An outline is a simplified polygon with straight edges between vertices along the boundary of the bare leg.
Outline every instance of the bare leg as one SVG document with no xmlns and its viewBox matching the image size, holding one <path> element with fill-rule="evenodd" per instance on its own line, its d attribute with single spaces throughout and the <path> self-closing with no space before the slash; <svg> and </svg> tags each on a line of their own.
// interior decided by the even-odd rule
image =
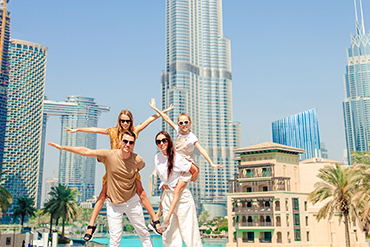
<svg viewBox="0 0 370 247">
<path fill-rule="evenodd" d="M 159 219 L 157 215 L 156 215 L 150 202 L 142 186 L 142 184 L 140 180 L 137 179 L 135 180 L 137 189 L 137 193 L 139 196 L 144 207 L 147 211 L 151 217 L 153 221 L 157 221 Z"/>
<path fill-rule="evenodd" d="M 102 189 L 96 202 L 93 210 L 91 218 L 89 224 L 91 226 L 95 226 L 95 221 L 104 204 L 106 198 L 107 186 L 108 185 L 104 184 Z M 92 234 L 92 229 L 88 229 L 86 232 L 86 234 Z"/>
<path fill-rule="evenodd" d="M 180 198 L 181 194 L 186 186 L 187 184 L 187 182 L 181 181 L 179 181 L 176 186 L 174 193 L 173 199 L 170 206 L 168 213 L 162 224 L 160 228 L 161 231 L 164 231 L 168 225 L 169 225 L 171 216 Z"/>
</svg>

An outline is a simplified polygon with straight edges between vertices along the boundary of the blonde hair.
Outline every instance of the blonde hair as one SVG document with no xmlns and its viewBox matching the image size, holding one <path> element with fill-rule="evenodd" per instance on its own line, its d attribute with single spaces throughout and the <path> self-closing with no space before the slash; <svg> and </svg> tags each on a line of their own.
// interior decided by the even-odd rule
<svg viewBox="0 0 370 247">
<path fill-rule="evenodd" d="M 121 115 L 125 115 L 129 117 L 131 121 L 128 131 L 133 132 L 134 132 L 135 128 L 134 127 L 134 121 L 132 113 L 128 110 L 126 109 L 122 109 L 118 116 L 117 124 L 116 125 L 117 133 L 116 137 L 118 142 L 119 142 L 122 135 L 126 130 L 123 129 L 121 125 Z"/>
<path fill-rule="evenodd" d="M 189 114 L 182 112 L 184 113 L 180 113 L 178 116 L 177 122 L 178 121 L 180 120 L 178 119 L 182 116 L 183 116 L 187 117 L 190 122 L 191 122 L 191 119 Z"/>
</svg>

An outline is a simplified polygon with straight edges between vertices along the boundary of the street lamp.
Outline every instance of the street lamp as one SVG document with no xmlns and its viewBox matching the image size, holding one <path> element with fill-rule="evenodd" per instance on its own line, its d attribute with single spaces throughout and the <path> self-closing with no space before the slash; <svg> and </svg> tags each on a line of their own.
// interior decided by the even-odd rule
<svg viewBox="0 0 370 247">
<path fill-rule="evenodd" d="M 238 222 L 235 222 L 235 227 L 234 225 L 236 232 L 236 246 L 238 247 L 238 231 L 239 227 Z"/>
</svg>

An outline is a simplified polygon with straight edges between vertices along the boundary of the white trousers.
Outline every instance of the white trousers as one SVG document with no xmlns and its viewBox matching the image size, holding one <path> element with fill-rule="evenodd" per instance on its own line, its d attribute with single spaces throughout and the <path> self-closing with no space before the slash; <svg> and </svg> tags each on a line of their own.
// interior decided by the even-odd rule
<svg viewBox="0 0 370 247">
<path fill-rule="evenodd" d="M 185 188 L 181 195 L 178 203 L 170 219 L 170 224 L 162 236 L 163 247 L 182 247 L 182 239 L 187 247 L 201 247 L 202 245 L 198 226 L 198 222 L 196 214 L 195 204 L 191 193 L 188 188 Z M 171 203 L 173 199 L 174 192 L 170 190 L 164 189 L 161 202 L 163 209 L 163 218 L 166 218 Z"/>
<path fill-rule="evenodd" d="M 142 207 L 139 196 L 136 193 L 131 199 L 126 202 L 118 204 L 113 204 L 110 200 L 106 200 L 107 213 L 109 230 L 110 236 L 110 247 L 119 247 L 120 245 L 122 234 L 122 225 L 123 213 L 126 214 L 141 240 L 142 246 L 149 247 L 153 246 L 150 235 L 145 224 L 145 222 Z"/>
</svg>

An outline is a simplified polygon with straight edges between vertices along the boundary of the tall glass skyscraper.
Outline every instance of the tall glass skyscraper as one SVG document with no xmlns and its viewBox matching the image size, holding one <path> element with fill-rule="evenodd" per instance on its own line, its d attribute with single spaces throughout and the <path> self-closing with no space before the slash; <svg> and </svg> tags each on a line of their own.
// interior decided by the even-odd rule
<svg viewBox="0 0 370 247">
<path fill-rule="evenodd" d="M 9 81 L 9 53 L 10 31 L 10 18 L 9 13 L 6 9 L 9 0 L 0 0 L 0 60 L 1 58 L 0 67 L 1 68 L 0 75 L 0 169 L 3 167 L 2 162 L 3 162 L 4 144 L 5 132 L 6 128 L 7 108 L 7 100 L 8 96 L 7 93 Z"/>
<path fill-rule="evenodd" d="M 361 25 L 358 21 L 357 7 L 355 1 L 356 29 L 356 34 L 351 34 L 351 47 L 347 49 L 347 58 L 348 64 L 346 67 L 346 74 L 344 75 L 345 93 L 345 98 L 343 104 L 344 118 L 348 158 L 349 164 L 351 164 L 350 153 L 354 151 L 369 151 L 370 131 L 370 48 L 370 33 L 365 34 L 365 29 L 362 10 L 362 4 L 360 0 L 361 21 Z"/>
<path fill-rule="evenodd" d="M 65 131 L 66 127 L 74 129 L 84 127 L 97 127 L 99 117 L 102 112 L 109 112 L 110 108 L 106 106 L 101 106 L 96 103 L 94 98 L 79 96 L 70 96 L 63 102 L 44 100 L 44 114 L 51 116 L 61 116 L 61 139 L 60 144 L 64 146 L 81 146 L 96 150 L 96 134 L 90 133 L 84 133 L 80 132 L 76 133 L 70 133 Z M 60 151 L 59 170 L 59 183 L 72 188 L 76 188 L 80 193 L 78 200 L 81 202 L 91 198 L 93 198 L 95 185 L 95 170 L 96 158 L 86 157 L 64 151 Z"/>
<path fill-rule="evenodd" d="M 167 114 L 176 124 L 178 115 L 182 112 L 190 114 L 192 122 L 191 129 L 199 139 L 201 145 L 207 150 L 213 162 L 226 165 L 224 169 L 213 169 L 199 153 L 195 153 L 195 159 L 201 170 L 199 182 L 190 184 L 197 206 L 203 205 L 198 210 L 206 209 L 213 215 L 226 215 L 225 211 L 227 187 L 227 182 L 236 172 L 233 149 L 241 146 L 241 128 L 239 123 L 233 121 L 232 98 L 232 82 L 230 40 L 223 35 L 222 18 L 222 0 L 166 0 L 166 66 L 161 78 L 162 90 L 162 109 L 166 108 L 172 103 L 175 108 Z M 175 136 L 174 130 L 164 122 L 161 127 Z"/>
<path fill-rule="evenodd" d="M 25 41 L 12 39 L 10 42 L 10 77 L 8 89 L 7 118 L 4 145 L 3 168 L 7 170 L 7 174 L 8 178 L 5 182 L 4 186 L 14 197 L 23 196 L 34 197 L 39 208 L 41 201 L 42 169 L 43 171 L 41 149 L 43 114 L 43 104 L 47 54 L 48 48 L 41 45 Z"/>
<path fill-rule="evenodd" d="M 272 137 L 274 143 L 281 144 L 297 148 L 304 149 L 305 153 L 299 155 L 300 160 L 303 160 L 316 157 L 321 157 L 319 128 L 318 121 L 317 110 L 315 108 L 272 122 Z"/>
</svg>

